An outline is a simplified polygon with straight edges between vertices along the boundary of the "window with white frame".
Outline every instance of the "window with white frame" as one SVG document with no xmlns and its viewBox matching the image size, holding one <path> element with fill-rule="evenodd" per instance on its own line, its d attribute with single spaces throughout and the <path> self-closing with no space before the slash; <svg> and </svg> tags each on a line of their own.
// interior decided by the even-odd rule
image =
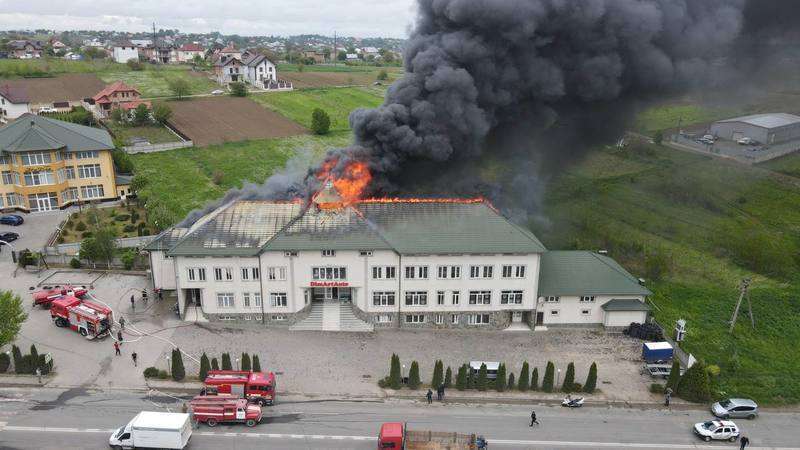
<svg viewBox="0 0 800 450">
<path fill-rule="evenodd" d="M 282 281 L 286 280 L 286 266 L 276 266 L 267 268 L 268 274 L 268 281 Z"/>
<path fill-rule="evenodd" d="M 243 267 L 239 270 L 241 270 L 241 279 L 244 281 L 258 281 L 260 276 L 260 272 L 258 267 Z"/>
<path fill-rule="evenodd" d="M 453 305 L 458 305 L 460 302 L 460 292 L 458 291 L 452 291 L 451 296 L 451 301 Z"/>
<path fill-rule="evenodd" d="M 288 307 L 287 298 L 287 294 L 282 292 L 276 293 L 270 293 L 270 305 L 273 307 Z"/>
<path fill-rule="evenodd" d="M 519 290 L 505 290 L 501 292 L 501 304 L 521 304 L 523 299 L 523 291 Z"/>
<path fill-rule="evenodd" d="M 346 280 L 347 274 L 346 267 L 312 267 L 312 280 Z"/>
<path fill-rule="evenodd" d="M 334 257 L 336 254 L 335 250 L 322 250 L 320 254 L 324 257 Z"/>
<path fill-rule="evenodd" d="M 526 265 L 502 265 L 502 278 L 511 279 L 520 279 L 525 278 L 526 272 Z"/>
<path fill-rule="evenodd" d="M 235 317 L 230 315 L 220 315 L 219 318 L 219 320 L 224 321 L 231 321 L 235 320 Z"/>
<path fill-rule="evenodd" d="M 456 325 L 459 323 L 459 318 L 461 317 L 457 314 L 451 314 L 451 324 Z"/>
<path fill-rule="evenodd" d="M 62 203 L 65 203 L 73 201 L 78 200 L 79 196 L 79 192 L 77 187 L 68 188 L 61 192 Z"/>
<path fill-rule="evenodd" d="M 405 279 L 428 279 L 428 266 L 405 266 Z"/>
<path fill-rule="evenodd" d="M 286 315 L 282 314 L 275 314 L 271 316 L 273 321 L 285 321 L 286 319 Z"/>
<path fill-rule="evenodd" d="M 440 325 L 443 324 L 444 324 L 444 314 L 435 314 L 434 319 L 435 323 Z"/>
<path fill-rule="evenodd" d="M 550 315 L 553 316 L 559 316 L 560 314 L 560 310 L 550 310 Z"/>
<path fill-rule="evenodd" d="M 493 265 L 471 265 L 470 268 L 470 278 L 475 279 L 489 279 L 493 278 Z"/>
<path fill-rule="evenodd" d="M 51 163 L 51 156 L 50 152 L 27 152 L 21 154 L 21 158 L 23 166 L 43 165 Z"/>
<path fill-rule="evenodd" d="M 425 322 L 425 316 L 421 314 L 407 314 L 405 317 L 405 322 L 411 324 L 421 324 Z"/>
<path fill-rule="evenodd" d="M 6 197 L 7 206 L 11 207 L 12 206 L 22 206 L 23 204 L 24 199 L 21 194 L 13 193 L 8 193 L 7 192 Z"/>
<path fill-rule="evenodd" d="M 468 325 L 488 325 L 490 322 L 490 314 L 468 314 Z"/>
<path fill-rule="evenodd" d="M 595 301 L 595 296 L 581 296 L 580 298 L 580 302 L 587 303 L 591 303 Z"/>
<path fill-rule="evenodd" d="M 254 294 L 253 292 L 254 306 L 255 307 L 259 307 L 259 309 L 262 305 L 262 300 L 261 293 L 259 292 L 255 292 Z"/>
<path fill-rule="evenodd" d="M 405 305 L 410 306 L 422 306 L 427 305 L 427 291 L 407 291 L 405 294 Z"/>
<path fill-rule="evenodd" d="M 387 314 L 380 314 L 376 316 L 376 322 L 379 323 L 390 323 L 391 321 L 391 315 Z"/>
<path fill-rule="evenodd" d="M 545 302 L 548 303 L 559 303 L 560 301 L 560 297 L 558 296 L 546 296 L 545 298 Z"/>
<path fill-rule="evenodd" d="M 246 292 L 242 294 L 243 304 L 244 307 L 247 308 L 251 307 L 251 294 Z"/>
<path fill-rule="evenodd" d="M 3 184 L 14 185 L 20 185 L 20 177 L 19 173 L 11 171 L 2 171 L 2 178 Z"/>
<path fill-rule="evenodd" d="M 87 186 L 81 186 L 81 194 L 82 198 L 88 199 L 95 198 L 102 198 L 104 195 L 104 189 L 102 185 L 91 185 Z"/>
<path fill-rule="evenodd" d="M 234 297 L 234 293 L 217 293 L 217 298 L 218 308 L 232 308 L 235 306 Z"/>
<path fill-rule="evenodd" d="M 486 305 L 491 304 L 491 291 L 485 290 L 480 291 L 469 291 L 469 304 L 473 305 L 478 304 L 484 304 Z"/>
<path fill-rule="evenodd" d="M 188 281 L 205 281 L 205 268 L 187 268 L 187 277 Z"/>
<path fill-rule="evenodd" d="M 75 152 L 76 158 L 79 159 L 94 159 L 99 157 L 99 152 L 97 151 L 78 151 L 80 152 Z"/>
<path fill-rule="evenodd" d="M 0 154 L 0 164 L 12 164 L 12 159 L 11 155 L 5 154 Z"/>
<path fill-rule="evenodd" d="M 89 178 L 97 178 L 101 177 L 101 169 L 100 164 L 91 164 L 87 165 L 78 165 L 78 174 L 80 179 Z"/>
<path fill-rule="evenodd" d="M 75 171 L 74 167 L 65 167 L 64 170 L 65 179 L 68 180 L 75 179 Z"/>
<path fill-rule="evenodd" d="M 395 305 L 395 291 L 373 291 L 373 306 L 390 306 Z"/>
<path fill-rule="evenodd" d="M 215 281 L 233 281 L 233 272 L 232 268 L 228 267 L 215 267 L 214 270 L 215 277 Z"/>
<path fill-rule="evenodd" d="M 461 266 L 455 265 L 443 265 L 437 267 L 437 278 L 442 279 L 457 279 L 461 278 Z"/>
<path fill-rule="evenodd" d="M 445 303 L 445 291 L 437 291 L 437 305 L 444 305 Z"/>
<path fill-rule="evenodd" d="M 31 186 L 55 184 L 55 180 L 52 171 L 48 170 L 39 170 L 41 171 L 30 172 L 26 172 L 24 175 L 25 185 Z"/>
<path fill-rule="evenodd" d="M 587 316 L 591 315 L 591 310 L 589 309 L 582 309 L 581 311 L 581 315 L 586 316 Z"/>
<path fill-rule="evenodd" d="M 373 256 L 373 251 L 365 250 L 361 250 L 360 252 L 359 250 L 359 255 L 363 257 L 369 257 Z"/>
<path fill-rule="evenodd" d="M 372 279 L 396 279 L 396 266 L 372 266 Z"/>
</svg>

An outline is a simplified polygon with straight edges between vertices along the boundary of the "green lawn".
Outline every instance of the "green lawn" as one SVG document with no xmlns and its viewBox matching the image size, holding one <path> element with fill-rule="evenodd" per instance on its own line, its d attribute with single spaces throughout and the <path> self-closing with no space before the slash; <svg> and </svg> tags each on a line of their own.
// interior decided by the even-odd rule
<svg viewBox="0 0 800 450">
<path fill-rule="evenodd" d="M 765 168 L 788 175 L 800 178 L 800 153 L 797 152 L 783 157 L 768 161 L 760 165 Z"/>
<path fill-rule="evenodd" d="M 752 397 L 764 404 L 800 403 L 800 378 L 795 375 L 800 363 L 800 352 L 793 351 L 800 336 L 800 188 L 768 176 L 761 170 L 651 145 L 633 145 L 625 150 L 600 149 L 550 182 L 546 192 L 544 215 L 548 224 L 534 223 L 533 228 L 549 248 L 605 248 L 636 275 L 648 279 L 657 320 L 669 330 L 679 317 L 688 320 L 688 337 L 682 347 L 708 363 L 720 365 L 721 374 L 715 386 L 718 394 Z M 734 335 L 728 334 L 728 325 L 738 293 L 738 283 L 744 276 L 753 278 L 751 296 L 757 329 L 751 330 L 747 314 L 741 315 Z M 666 261 L 667 270 L 657 271 L 657 260 Z"/>
<path fill-rule="evenodd" d="M 351 111 L 360 107 L 372 108 L 381 104 L 383 100 L 380 89 L 356 87 L 352 88 L 326 88 L 274 93 L 254 94 L 249 97 L 268 108 L 273 110 L 310 129 L 312 112 L 316 108 L 322 108 L 331 116 L 331 130 L 336 131 L 350 130 L 348 118 Z"/>
<path fill-rule="evenodd" d="M 710 122 L 730 115 L 725 111 L 709 109 L 701 106 L 690 104 L 668 104 L 649 108 L 640 113 L 637 118 L 634 127 L 635 130 L 648 135 L 660 130 L 675 128 L 679 126 L 686 126 L 699 123 Z"/>
<path fill-rule="evenodd" d="M 138 138 L 142 138 L 146 139 L 153 144 L 181 141 L 177 136 L 162 125 L 136 126 L 130 126 L 120 125 L 113 121 L 107 121 L 106 124 L 116 139 L 119 139 L 125 145 L 131 145 L 131 139 Z"/>
<path fill-rule="evenodd" d="M 138 193 L 145 203 L 158 202 L 171 214 L 169 222 L 174 223 L 182 219 L 188 212 L 222 196 L 228 189 L 241 187 L 246 182 L 261 183 L 277 170 L 283 167 L 292 156 L 303 150 L 311 151 L 311 160 L 319 159 L 328 148 L 347 145 L 351 138 L 350 132 L 340 132 L 324 136 L 312 136 L 306 135 L 287 138 L 250 141 L 145 154 L 132 155 L 136 176 L 144 177 L 147 181 L 146 187 Z M 148 211 L 156 206 L 148 203 Z"/>
<path fill-rule="evenodd" d="M 304 65 L 302 71 L 313 72 L 377 72 L 383 69 L 389 72 L 401 72 L 403 67 L 388 66 L 390 67 L 382 67 L 363 65 L 345 65 L 343 62 L 335 66 L 331 65 Z M 282 63 L 277 65 L 277 69 L 278 73 L 283 72 L 300 72 L 298 64 L 292 64 Z"/>
<path fill-rule="evenodd" d="M 220 87 L 203 73 L 192 73 L 187 66 L 155 66 L 146 65 L 146 70 L 139 71 L 121 70 L 106 71 L 96 74 L 104 81 L 110 83 L 116 81 L 122 81 L 137 88 L 144 98 L 173 96 L 167 83 L 174 78 L 182 78 L 188 81 L 191 89 L 190 94 L 206 94 Z"/>
<path fill-rule="evenodd" d="M 71 61 L 60 58 L 43 58 L 41 59 L 22 60 L 18 59 L 0 59 L 0 78 L 9 78 L 29 76 L 39 76 L 54 75 L 64 73 L 95 73 L 110 70 L 127 70 L 126 65 L 114 63 L 110 60 L 97 60 Z"/>
</svg>

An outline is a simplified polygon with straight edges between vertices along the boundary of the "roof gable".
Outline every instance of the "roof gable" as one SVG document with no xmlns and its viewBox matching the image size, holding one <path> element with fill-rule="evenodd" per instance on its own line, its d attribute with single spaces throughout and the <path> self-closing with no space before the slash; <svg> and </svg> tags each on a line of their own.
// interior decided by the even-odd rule
<svg viewBox="0 0 800 450">
<path fill-rule="evenodd" d="M 116 92 L 135 92 L 137 96 L 140 94 L 137 89 L 128 85 L 121 81 L 117 81 L 107 86 L 92 98 L 97 102 L 112 95 Z"/>
<path fill-rule="evenodd" d="M 650 295 L 653 293 L 638 283 L 638 280 L 615 261 L 607 256 L 588 251 L 548 251 L 542 255 L 539 284 L 539 296 L 622 295 Z"/>
<path fill-rule="evenodd" d="M 13 104 L 23 104 L 31 102 L 24 86 L 12 86 L 5 84 L 0 87 L 0 94 L 7 100 Z"/>
<path fill-rule="evenodd" d="M 37 115 L 26 113 L 13 122 L 0 129 L 0 149 L 9 152 L 19 152 L 65 148 L 70 151 L 110 150 L 114 148 L 113 140 L 106 130 L 75 124 Z"/>
</svg>

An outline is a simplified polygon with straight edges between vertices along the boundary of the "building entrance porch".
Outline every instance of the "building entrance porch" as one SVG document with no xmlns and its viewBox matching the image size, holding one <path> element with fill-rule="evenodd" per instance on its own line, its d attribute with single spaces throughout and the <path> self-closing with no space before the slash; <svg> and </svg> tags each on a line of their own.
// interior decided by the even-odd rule
<svg viewBox="0 0 800 450">
<path fill-rule="evenodd" d="M 306 290 L 310 295 L 313 302 L 336 302 L 348 304 L 353 302 L 355 294 L 355 288 L 347 287 L 312 287 Z"/>
</svg>

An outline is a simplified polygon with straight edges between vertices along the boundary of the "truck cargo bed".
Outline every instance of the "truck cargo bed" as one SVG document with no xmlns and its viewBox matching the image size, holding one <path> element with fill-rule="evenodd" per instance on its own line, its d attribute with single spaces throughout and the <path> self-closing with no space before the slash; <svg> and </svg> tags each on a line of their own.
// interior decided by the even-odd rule
<svg viewBox="0 0 800 450">
<path fill-rule="evenodd" d="M 475 443 L 476 439 L 475 435 L 471 435 L 447 432 L 423 431 L 419 430 L 406 430 L 405 437 L 405 450 L 470 450 L 475 448 Z"/>
</svg>

